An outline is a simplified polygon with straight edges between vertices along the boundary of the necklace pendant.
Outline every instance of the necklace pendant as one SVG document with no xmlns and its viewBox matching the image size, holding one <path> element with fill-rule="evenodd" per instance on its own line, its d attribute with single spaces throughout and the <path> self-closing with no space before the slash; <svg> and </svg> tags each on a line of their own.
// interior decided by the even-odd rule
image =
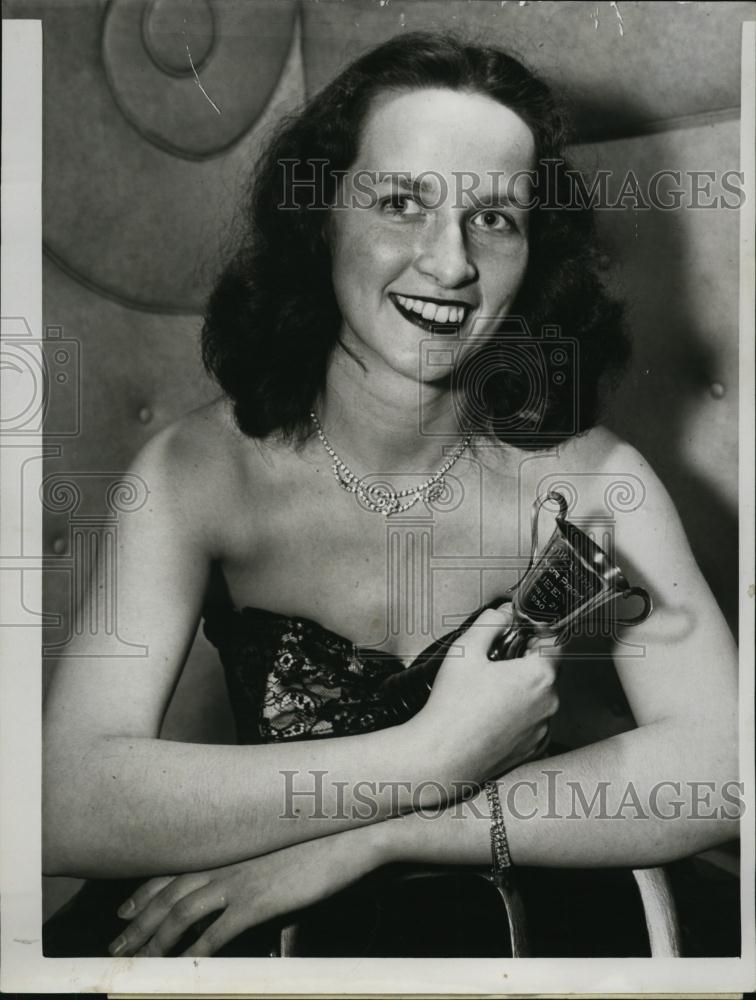
<svg viewBox="0 0 756 1000">
<path fill-rule="evenodd" d="M 438 500 L 443 494 L 446 488 L 445 475 L 460 458 L 470 444 L 474 432 L 469 430 L 464 439 L 434 476 L 417 486 L 397 491 L 386 485 L 378 483 L 367 485 L 364 478 L 358 477 L 339 457 L 329 442 L 315 413 L 310 410 L 310 417 L 315 427 L 318 437 L 326 452 L 332 460 L 331 470 L 340 487 L 355 496 L 359 503 L 369 510 L 387 517 L 410 509 L 422 498 L 425 502 Z"/>
<path fill-rule="evenodd" d="M 382 484 L 374 484 L 363 488 L 363 497 L 369 508 L 386 516 L 396 512 L 400 505 L 400 501 L 395 491 Z"/>
<path fill-rule="evenodd" d="M 387 492 L 381 494 L 377 500 L 378 509 L 386 516 L 390 516 L 398 511 L 400 507 L 400 503 L 396 495 L 392 493 Z"/>
<path fill-rule="evenodd" d="M 387 507 L 385 512 L 387 516 L 396 513 L 401 509 L 401 505 L 398 498 L 395 494 L 391 494 L 387 502 Z"/>
<path fill-rule="evenodd" d="M 383 503 L 380 508 L 382 514 L 386 517 L 402 512 L 413 504 L 402 504 L 396 494 L 390 494 Z"/>
<path fill-rule="evenodd" d="M 424 499 L 430 503 L 439 499 L 446 487 L 446 482 L 443 476 L 434 483 L 429 486 L 424 492 Z"/>
</svg>

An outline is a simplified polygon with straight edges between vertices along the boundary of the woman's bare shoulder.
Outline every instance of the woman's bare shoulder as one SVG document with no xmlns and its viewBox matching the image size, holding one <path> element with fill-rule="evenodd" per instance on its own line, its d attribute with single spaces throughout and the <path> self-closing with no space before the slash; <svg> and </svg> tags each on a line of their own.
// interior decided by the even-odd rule
<svg viewBox="0 0 756 1000">
<path fill-rule="evenodd" d="M 219 399 L 187 413 L 169 423 L 148 440 L 134 458 L 130 471 L 143 479 L 150 499 L 148 505 L 154 512 L 171 511 L 176 515 L 181 514 L 186 527 L 191 533 L 212 535 L 227 513 L 226 508 L 236 493 L 242 472 L 245 439 L 235 424 L 230 406 L 225 399 Z"/>
<path fill-rule="evenodd" d="M 242 436 L 235 425 L 230 405 L 223 397 L 182 415 L 162 428 L 144 445 L 135 458 L 135 466 L 147 467 L 154 471 L 162 468 L 168 474 L 179 477 L 181 482 L 206 480 L 221 469 L 229 470 L 234 464 L 233 460 L 242 443 Z"/>
<path fill-rule="evenodd" d="M 636 473 L 649 468 L 647 461 L 637 449 L 621 436 L 604 425 L 598 425 L 587 432 L 571 439 L 558 449 L 558 459 L 563 465 L 590 473 L 608 473 L 619 472 Z"/>
<path fill-rule="evenodd" d="M 676 515 L 669 494 L 644 455 L 629 442 L 605 426 L 599 426 L 554 448 L 537 453 L 523 453 L 519 458 L 518 478 L 520 501 L 526 504 L 554 489 L 559 490 L 568 501 L 573 515 L 583 519 L 615 517 L 648 533 L 650 525 L 668 524 Z"/>
<path fill-rule="evenodd" d="M 581 493 L 595 489 L 609 477 L 646 477 L 652 474 L 648 463 L 642 454 L 628 442 L 605 426 L 596 426 L 589 431 L 552 447 L 536 451 L 513 449 L 503 453 L 503 464 L 511 474 L 515 474 L 524 492 L 541 492 L 552 487 L 558 481 L 563 484 L 572 483 Z"/>
<path fill-rule="evenodd" d="M 612 519 L 627 541 L 631 541 L 636 552 L 648 551 L 650 562 L 655 559 L 660 545 L 666 550 L 687 548 L 684 530 L 674 503 L 667 489 L 645 456 L 631 443 L 604 427 L 597 427 L 565 448 L 562 465 L 578 489 L 580 511 L 588 516 L 595 514 Z"/>
</svg>

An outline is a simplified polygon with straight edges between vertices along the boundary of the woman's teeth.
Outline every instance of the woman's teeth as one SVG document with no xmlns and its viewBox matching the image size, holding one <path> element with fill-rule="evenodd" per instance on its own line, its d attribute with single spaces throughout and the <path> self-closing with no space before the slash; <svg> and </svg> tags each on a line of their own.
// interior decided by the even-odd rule
<svg viewBox="0 0 756 1000">
<path fill-rule="evenodd" d="M 416 313 L 427 321 L 439 323 L 461 324 L 464 318 L 465 312 L 464 308 L 460 306 L 440 306 L 430 302 L 411 298 L 397 294 L 396 299 L 405 309 Z"/>
</svg>

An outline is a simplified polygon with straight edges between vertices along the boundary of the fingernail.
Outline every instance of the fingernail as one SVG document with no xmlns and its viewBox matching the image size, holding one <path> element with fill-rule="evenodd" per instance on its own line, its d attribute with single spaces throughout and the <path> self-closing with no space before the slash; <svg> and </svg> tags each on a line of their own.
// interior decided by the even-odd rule
<svg viewBox="0 0 756 1000">
<path fill-rule="evenodd" d="M 132 900 L 128 900 L 122 904 L 117 911 L 117 915 L 124 918 L 131 916 L 135 909 L 135 905 Z"/>
<path fill-rule="evenodd" d="M 110 954 L 114 956 L 118 955 L 125 948 L 126 944 L 126 940 L 124 936 L 120 936 L 113 941 L 110 945 L 108 949 Z"/>
<path fill-rule="evenodd" d="M 489 660 L 494 661 L 500 659 L 501 648 L 501 644 L 499 639 L 495 639 L 491 644 L 488 650 L 487 657 Z"/>
</svg>

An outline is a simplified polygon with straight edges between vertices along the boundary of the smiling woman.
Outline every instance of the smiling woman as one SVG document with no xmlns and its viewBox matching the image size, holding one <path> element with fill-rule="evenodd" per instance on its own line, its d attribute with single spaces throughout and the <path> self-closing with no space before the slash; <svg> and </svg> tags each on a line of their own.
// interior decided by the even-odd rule
<svg viewBox="0 0 756 1000">
<path fill-rule="evenodd" d="M 534 156 L 534 140 L 529 128 L 517 115 L 488 96 L 428 88 L 397 94 L 391 93 L 374 102 L 362 136 L 357 158 L 345 179 L 347 205 L 357 201 L 352 179 L 357 171 L 385 178 L 376 188 L 376 209 L 333 211 L 328 225 L 334 287 L 342 317 L 341 339 L 345 347 L 368 353 L 411 380 L 449 377 L 459 359 L 460 349 L 489 338 L 500 317 L 509 313 L 526 273 L 528 250 L 528 212 L 513 202 L 510 208 L 482 207 L 491 204 L 490 171 L 521 179 L 519 187 L 525 187 Z M 455 335 L 445 368 L 419 372 L 420 343 L 430 333 Z M 459 201 L 451 195 L 460 174 L 481 179 L 479 185 Z M 449 324 L 449 307 L 460 310 L 462 323 Z M 409 190 L 396 190 L 394 177 L 408 178 Z"/>
<path fill-rule="evenodd" d="M 336 342 L 349 345 L 363 328 L 370 348 L 378 340 L 386 351 L 400 351 L 404 373 L 436 381 L 457 373 L 457 397 L 483 393 L 466 417 L 485 433 L 540 448 L 594 425 L 600 410 L 601 384 L 621 367 L 628 354 L 619 305 L 608 300 L 597 277 L 591 211 L 574 205 L 568 169 L 554 173 L 548 165 L 563 161 L 568 128 L 550 91 L 517 61 L 499 50 L 468 45 L 452 37 L 411 35 L 393 39 L 362 57 L 315 97 L 300 115 L 285 121 L 258 164 L 239 247 L 210 301 L 204 332 L 205 361 L 228 395 L 241 431 L 254 435 L 311 433 L 310 411 L 315 394 L 323 389 Z M 509 313 L 519 316 L 536 337 L 544 327 L 562 329 L 581 344 L 581 377 L 549 382 L 535 411 L 521 408 L 532 378 L 501 356 L 501 340 L 489 335 Z M 446 370 L 420 371 L 423 353 L 395 312 L 427 333 L 451 333 Z M 433 306 L 464 309 L 464 324 L 449 331 Z M 291 353 L 303 362 L 294 369 L 288 363 Z M 473 367 L 458 364 L 466 353 Z M 381 336 L 367 332 L 378 323 Z M 475 375 L 483 366 L 486 380 Z"/>
<path fill-rule="evenodd" d="M 507 942 L 490 942 L 490 899 L 472 905 L 471 936 L 446 947 L 384 925 L 377 937 L 369 928 L 374 910 L 400 917 L 407 884 L 363 878 L 388 864 L 479 866 L 509 867 L 593 869 L 650 866 L 694 853 L 735 835 L 736 703 L 733 641 L 690 553 L 679 519 L 664 489 L 639 454 L 597 423 L 602 390 L 628 354 L 619 306 L 608 298 L 595 275 L 591 212 L 543 198 L 546 164 L 561 156 L 566 129 L 549 90 L 506 53 L 443 36 L 408 33 L 361 57 L 278 130 L 256 172 L 241 238 L 209 301 L 203 336 L 204 358 L 225 396 L 158 433 L 133 466 L 149 487 L 151 501 L 124 525 L 119 556 L 119 627 L 124 640 L 149 648 L 144 661 L 91 662 L 86 643 L 56 673 L 46 713 L 45 854 L 47 872 L 100 879 L 47 931 L 46 953 L 83 952 L 66 928 L 88 926 L 87 948 L 120 955 L 268 953 L 282 923 L 309 906 L 309 927 L 365 927 L 357 954 L 507 954 Z M 638 727 L 579 749 L 545 748 L 558 707 L 557 664 L 573 652 L 539 643 L 504 666 L 487 655 L 510 620 L 506 593 L 524 566 L 530 505 L 556 479 L 571 493 L 571 517 L 605 546 L 608 497 L 625 490 L 612 510 L 611 545 L 653 595 L 657 609 L 629 643 L 615 628 L 571 637 L 606 654 L 611 649 Z M 240 742 L 232 747 L 160 741 L 160 723 L 200 619 L 223 662 Z M 400 719 L 387 710 L 386 693 L 407 665 L 432 662 L 438 670 L 426 705 Z M 696 799 L 673 810 L 675 786 L 705 776 L 714 789 L 706 817 L 696 812 Z M 575 815 L 575 787 L 587 803 L 603 788 L 607 809 Z M 349 946 L 335 931 L 317 953 L 344 954 Z M 646 815 L 625 816 L 628 780 Z M 428 927 L 428 907 L 445 908 L 432 888 L 420 903 Z M 111 878 L 149 880 L 136 890 Z"/>
</svg>

